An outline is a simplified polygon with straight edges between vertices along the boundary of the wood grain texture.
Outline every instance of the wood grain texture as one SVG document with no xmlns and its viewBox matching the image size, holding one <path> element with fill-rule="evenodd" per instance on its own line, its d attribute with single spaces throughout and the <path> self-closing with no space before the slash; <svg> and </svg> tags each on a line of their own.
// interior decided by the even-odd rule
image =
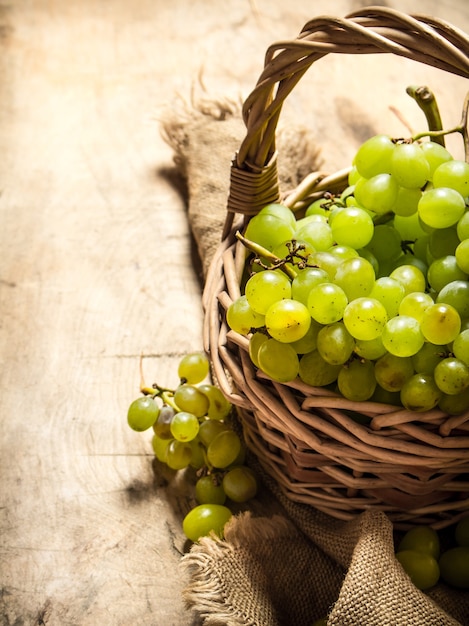
<svg viewBox="0 0 469 626">
<path fill-rule="evenodd" d="M 184 581 L 177 566 L 185 544 L 180 525 L 191 495 L 183 481 L 168 488 L 168 477 L 153 474 L 149 438 L 129 431 L 125 421 L 126 408 L 139 390 L 138 358 L 143 352 L 148 379 L 174 385 L 176 363 L 184 351 L 201 348 L 200 288 L 182 196 L 172 184 L 172 154 L 159 135 L 158 120 L 166 107 L 175 105 L 178 91 L 187 99 L 201 72 L 208 92 L 245 96 L 259 74 L 268 43 L 295 35 L 311 15 L 310 1 L 289 1 L 119 0 L 0 0 L 0 407 L 1 483 L 0 534 L 0 624 L 47 624 L 52 626 L 139 625 L 183 626 L 198 623 L 184 608 L 180 595 Z M 330 163 L 349 156 L 365 129 L 374 128 L 386 113 L 360 98 L 360 78 L 350 79 L 350 61 L 334 61 L 291 100 L 291 115 L 305 120 L 314 116 L 319 139 L 329 143 L 331 124 L 345 134 L 343 142 L 325 156 Z M 465 1 L 419 2 L 419 9 L 468 27 L 469 12 Z M 460 82 L 440 82 L 451 115 L 459 113 Z M 314 11 L 343 15 L 359 1 L 314 2 Z M 392 65 L 385 93 L 412 115 L 411 107 L 395 90 L 400 74 Z M 326 92 L 331 78 L 345 85 L 339 95 Z M 404 11 L 415 6 L 411 0 L 391 3 Z M 372 61 L 363 60 L 363 72 L 372 70 Z"/>
</svg>

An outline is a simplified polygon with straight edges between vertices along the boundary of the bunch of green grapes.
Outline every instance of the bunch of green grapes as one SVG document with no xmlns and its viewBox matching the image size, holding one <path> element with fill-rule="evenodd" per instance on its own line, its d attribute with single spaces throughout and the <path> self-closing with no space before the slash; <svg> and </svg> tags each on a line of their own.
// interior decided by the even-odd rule
<svg viewBox="0 0 469 626">
<path fill-rule="evenodd" d="M 363 143 L 354 157 L 346 190 L 339 197 L 327 193 L 312 203 L 300 217 L 282 204 L 269 204 L 251 219 L 240 239 L 250 251 L 251 272 L 241 296 L 228 307 L 226 317 L 229 328 L 249 338 L 250 357 L 255 366 L 277 382 L 287 383 L 298 378 L 310 386 L 327 386 L 353 401 L 380 400 L 419 412 L 438 407 L 448 414 L 463 414 L 469 410 L 469 164 L 454 158 L 445 147 L 429 139 L 397 140 L 379 134 Z"/>
<path fill-rule="evenodd" d="M 436 530 L 429 526 L 420 525 L 412 527 L 397 544 L 396 557 L 417 588 L 424 590 L 430 589 L 440 580 L 453 587 L 460 589 L 469 589 L 469 517 L 464 517 L 446 531 L 443 542 Z"/>
<path fill-rule="evenodd" d="M 258 487 L 256 475 L 245 463 L 245 447 L 240 437 L 233 428 L 230 419 L 232 406 L 218 387 L 205 381 L 209 372 L 209 362 L 205 353 L 197 352 L 183 356 L 178 366 L 179 385 L 173 390 L 162 388 L 157 385 L 149 388 L 142 385 L 142 395 L 131 403 L 127 416 L 128 425 L 135 431 L 153 430 L 152 447 L 156 458 L 174 471 L 192 469 L 195 473 L 194 497 L 198 504 L 183 519 L 183 530 L 188 539 L 195 541 L 211 532 L 222 535 L 224 526 L 233 513 L 227 503 L 244 503 L 256 495 Z"/>
</svg>

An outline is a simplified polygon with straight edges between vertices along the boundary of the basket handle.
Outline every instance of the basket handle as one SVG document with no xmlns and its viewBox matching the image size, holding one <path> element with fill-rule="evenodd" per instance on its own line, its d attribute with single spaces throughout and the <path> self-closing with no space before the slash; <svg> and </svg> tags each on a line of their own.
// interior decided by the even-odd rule
<svg viewBox="0 0 469 626">
<path fill-rule="evenodd" d="M 243 104 L 243 119 L 247 129 L 246 135 L 232 163 L 224 237 L 231 228 L 234 214 L 255 215 L 266 204 L 280 200 L 275 133 L 283 102 L 311 65 L 317 60 L 331 53 L 348 54 L 390 53 L 423 63 L 463 77 L 469 78 L 469 38 L 467 34 L 448 23 L 433 17 L 420 15 L 407 15 L 392 9 L 371 6 L 351 13 L 345 18 L 322 16 L 313 19 L 306 24 L 296 39 L 271 45 L 266 52 L 264 68 L 254 89 Z"/>
</svg>

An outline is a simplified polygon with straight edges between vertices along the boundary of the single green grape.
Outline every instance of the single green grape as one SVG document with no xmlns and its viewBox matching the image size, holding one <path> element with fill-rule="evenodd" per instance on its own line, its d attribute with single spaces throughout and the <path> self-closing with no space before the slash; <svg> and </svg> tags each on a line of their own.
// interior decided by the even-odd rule
<svg viewBox="0 0 469 626">
<path fill-rule="evenodd" d="M 469 410 L 469 388 L 467 388 L 459 394 L 453 395 L 448 395 L 443 393 L 438 403 L 438 407 L 445 413 L 449 415 L 459 415 L 463 414 Z"/>
<path fill-rule="evenodd" d="M 173 437 L 171 430 L 171 423 L 174 416 L 175 412 L 174 408 L 166 404 L 161 407 L 156 421 L 153 425 L 153 429 L 155 434 L 162 439 L 172 439 Z"/>
<path fill-rule="evenodd" d="M 341 394 L 347 399 L 358 402 L 365 401 L 371 398 L 376 388 L 376 380 L 374 374 L 374 367 L 372 362 L 364 359 L 354 359 L 343 366 L 339 372 L 337 379 L 338 388 Z"/>
<path fill-rule="evenodd" d="M 164 439 L 160 437 L 155 434 L 152 439 L 152 448 L 156 458 L 163 463 L 167 463 L 167 450 L 168 446 L 172 439 Z"/>
<path fill-rule="evenodd" d="M 396 201 L 392 208 L 392 212 L 396 215 L 407 217 L 416 214 L 418 209 L 418 204 L 422 195 L 422 191 L 419 189 L 408 189 L 403 187 L 399 187 L 397 195 Z"/>
<path fill-rule="evenodd" d="M 374 230 L 373 221 L 369 213 L 359 207 L 353 206 L 351 207 L 346 207 L 337 214 L 332 223 L 331 228 L 332 234 L 334 239 L 337 244 L 351 247 L 357 249 L 364 247 L 369 243 L 372 238 Z"/>
<path fill-rule="evenodd" d="M 239 436 L 232 430 L 221 431 L 208 445 L 206 453 L 208 462 L 212 467 L 219 468 L 226 468 L 234 462 L 240 452 L 242 445 Z"/>
<path fill-rule="evenodd" d="M 383 344 L 382 339 L 380 335 L 375 338 L 370 340 L 364 340 L 356 339 L 355 342 L 354 352 L 359 356 L 370 360 L 374 360 L 379 358 L 384 355 L 387 351 Z"/>
<path fill-rule="evenodd" d="M 415 291 L 405 294 L 399 305 L 398 312 L 399 315 L 414 317 L 419 323 L 426 308 L 434 303 L 433 298 L 427 293 L 419 291 Z"/>
<path fill-rule="evenodd" d="M 196 482 L 195 487 L 195 495 L 196 499 L 199 504 L 218 504 L 223 505 L 226 500 L 226 494 L 223 488 L 221 477 L 216 473 L 200 477 Z"/>
<path fill-rule="evenodd" d="M 427 279 L 429 284 L 436 292 L 440 292 L 446 285 L 454 281 L 467 281 L 468 276 L 458 265 L 456 257 L 453 255 L 448 255 L 434 260 L 428 268 Z"/>
<path fill-rule="evenodd" d="M 184 469 L 189 466 L 192 458 L 192 449 L 190 443 L 186 442 L 182 442 L 175 439 L 171 439 L 166 449 L 166 463 L 171 469 L 176 470 Z"/>
<path fill-rule="evenodd" d="M 425 141 L 420 144 L 421 150 L 430 166 L 430 178 L 432 180 L 435 169 L 440 165 L 445 162 L 452 160 L 453 158 L 450 152 L 446 148 L 435 142 L 431 141 Z"/>
<path fill-rule="evenodd" d="M 202 352 L 194 352 L 184 356 L 179 363 L 178 368 L 178 375 L 180 379 L 191 384 L 196 384 L 205 379 L 209 372 L 209 361 L 207 355 Z"/>
<path fill-rule="evenodd" d="M 396 553 L 396 557 L 415 586 L 422 591 L 434 587 L 440 578 L 440 570 L 438 562 L 431 554 L 414 550 L 404 550 Z"/>
<path fill-rule="evenodd" d="M 374 284 L 370 293 L 370 297 L 380 301 L 385 308 L 389 318 L 396 316 L 399 312 L 399 307 L 405 295 L 405 290 L 403 285 L 398 281 L 390 277 L 384 276 L 377 279 Z"/>
<path fill-rule="evenodd" d="M 328 250 L 322 250 L 316 252 L 312 254 L 309 260 L 310 265 L 318 268 L 326 272 L 330 280 L 333 278 L 339 265 L 340 265 L 342 261 L 339 257 Z"/>
<path fill-rule="evenodd" d="M 459 589 L 469 589 L 469 546 L 457 546 L 444 551 L 441 556 L 439 562 L 441 577 L 447 584 Z"/>
<path fill-rule="evenodd" d="M 460 331 L 461 325 L 461 319 L 457 311 L 453 306 L 443 303 L 436 303 L 426 308 L 422 316 L 420 324 L 420 328 L 426 340 L 436 345 L 443 345 L 451 343 L 456 338 Z"/>
<path fill-rule="evenodd" d="M 405 382 L 400 392 L 401 403 L 406 409 L 418 412 L 424 412 L 429 411 L 437 405 L 441 397 L 442 393 L 437 386 L 432 376 L 424 374 L 417 373 Z"/>
<path fill-rule="evenodd" d="M 340 244 L 335 244 L 326 251 L 329 252 L 338 257 L 343 261 L 348 259 L 355 258 L 359 256 L 359 254 L 357 250 L 348 245 Z"/>
<path fill-rule="evenodd" d="M 445 187 L 435 187 L 424 192 L 418 206 L 418 214 L 423 223 L 430 227 L 439 229 L 449 227 L 457 223 L 465 211 L 465 202 L 463 196 L 457 191 L 451 188 Z"/>
<path fill-rule="evenodd" d="M 365 297 L 357 298 L 348 303 L 343 313 L 343 321 L 347 330 L 355 339 L 364 340 L 371 340 L 381 335 L 388 319 L 386 310 L 382 303 L 373 298 Z"/>
<path fill-rule="evenodd" d="M 469 238 L 460 242 L 457 246 L 454 253 L 456 258 L 457 264 L 461 271 L 465 273 L 466 275 L 469 274 Z"/>
<path fill-rule="evenodd" d="M 205 416 L 207 414 L 209 407 L 209 400 L 207 396 L 195 386 L 186 383 L 178 386 L 175 391 L 173 399 L 179 409 L 182 411 L 194 414 L 198 418 Z"/>
<path fill-rule="evenodd" d="M 378 215 L 382 215 L 390 211 L 397 201 L 398 191 L 399 187 L 395 180 L 390 174 L 382 173 L 368 179 L 362 178 L 356 183 L 354 195 L 360 206 Z"/>
<path fill-rule="evenodd" d="M 262 332 L 256 332 L 251 335 L 249 342 L 249 355 L 252 362 L 256 367 L 259 367 L 259 363 L 258 356 L 259 350 L 262 344 L 269 339 L 268 335 Z"/>
<path fill-rule="evenodd" d="M 435 368 L 434 373 L 434 379 L 439 389 L 444 393 L 448 395 L 455 395 L 460 393 L 469 387 L 469 366 L 459 359 L 452 357 L 447 357 L 440 361 Z"/>
<path fill-rule="evenodd" d="M 437 229 L 430 233 L 428 239 L 428 251 L 434 260 L 447 255 L 454 255 L 457 247 L 460 241 L 457 232 L 456 228 L 454 225 L 450 227 L 441 229 Z"/>
<path fill-rule="evenodd" d="M 323 359 L 317 349 L 302 356 L 299 363 L 299 378 L 305 383 L 311 386 L 323 387 L 328 385 L 337 380 L 337 377 L 342 366 L 340 365 L 334 365 L 329 363 Z"/>
<path fill-rule="evenodd" d="M 350 358 L 355 346 L 355 341 L 346 328 L 343 322 L 336 322 L 322 327 L 317 336 L 317 350 L 325 361 L 334 365 L 339 365 L 344 363 Z"/>
<path fill-rule="evenodd" d="M 469 196 L 469 164 L 464 161 L 453 159 L 439 165 L 435 170 L 433 174 L 432 180 L 434 187 L 439 188 L 443 187 L 450 188 L 457 191 L 461 196 L 465 197 Z"/>
<path fill-rule="evenodd" d="M 310 290 L 316 285 L 322 283 L 330 282 L 329 275 L 326 271 L 317 267 L 307 267 L 306 269 L 300 270 L 291 283 L 291 297 L 305 305 L 307 305 L 308 297 Z"/>
<path fill-rule="evenodd" d="M 282 343 L 290 343 L 299 340 L 305 336 L 311 324 L 311 316 L 307 307 L 302 303 L 292 299 L 284 299 L 272 304 L 267 311 L 265 317 L 265 322 L 266 328 L 270 336 Z"/>
<path fill-rule="evenodd" d="M 231 430 L 230 426 L 224 422 L 217 420 L 209 419 L 201 421 L 199 428 L 198 438 L 206 448 L 207 448 L 216 436 L 221 433 L 227 431 Z"/>
<path fill-rule="evenodd" d="M 397 392 L 401 390 L 404 385 L 414 374 L 414 369 L 411 357 L 404 357 L 396 356 L 390 353 L 386 353 L 375 361 L 374 372 L 377 383 L 385 390 L 391 392 Z"/>
<path fill-rule="evenodd" d="M 228 324 L 231 329 L 240 334 L 245 335 L 249 334 L 253 328 L 257 328 L 262 327 L 265 323 L 264 315 L 255 312 L 250 306 L 246 295 L 242 295 L 230 304 L 226 313 L 226 319 Z"/>
<path fill-rule="evenodd" d="M 250 219 L 245 232 L 246 239 L 253 241 L 269 251 L 273 251 L 273 249 L 285 241 L 291 240 L 294 236 L 294 228 L 289 219 L 285 220 L 276 215 L 266 213 L 262 214 L 260 213 Z"/>
<path fill-rule="evenodd" d="M 297 354 L 305 354 L 314 350 L 317 348 L 317 339 L 319 332 L 324 326 L 311 318 L 311 323 L 309 328 L 306 334 L 300 339 L 291 343 L 291 347 L 295 350 Z"/>
<path fill-rule="evenodd" d="M 196 470 L 200 470 L 201 468 L 205 466 L 205 449 L 203 445 L 198 436 L 189 442 L 191 449 L 191 457 L 189 465 Z"/>
<path fill-rule="evenodd" d="M 380 134 L 372 137 L 362 143 L 355 156 L 353 162 L 356 169 L 361 176 L 366 178 L 370 178 L 378 174 L 391 172 L 391 163 L 392 155 L 395 149 L 395 144 L 388 135 Z"/>
<path fill-rule="evenodd" d="M 306 242 L 316 251 L 323 251 L 328 249 L 333 244 L 334 240 L 331 228 L 326 221 L 311 219 L 314 217 L 322 217 L 320 216 L 309 216 L 309 221 L 299 228 L 297 228 L 294 234 L 294 239 Z"/>
<path fill-rule="evenodd" d="M 170 429 L 174 439 L 184 442 L 188 442 L 194 439 L 197 435 L 199 431 L 199 420 L 194 414 L 184 411 L 176 412 L 171 422 Z"/>
<path fill-rule="evenodd" d="M 333 283 L 341 288 L 344 292 L 349 302 L 355 298 L 364 297 L 369 295 L 375 283 L 376 276 L 373 267 L 369 261 L 362 257 L 358 257 L 345 260 L 338 267 L 333 279 Z"/>
<path fill-rule="evenodd" d="M 296 226 L 296 219 L 295 215 L 292 210 L 284 205 L 277 203 L 272 203 L 265 206 L 259 211 L 258 215 L 268 215 L 276 217 L 288 224 L 293 228 L 297 227 Z"/>
<path fill-rule="evenodd" d="M 395 215 L 393 221 L 394 228 L 398 231 L 401 236 L 402 240 L 411 241 L 415 240 L 421 237 L 428 236 L 428 233 L 423 228 L 417 211 L 415 213 L 409 216 L 405 216 Z"/>
<path fill-rule="evenodd" d="M 462 241 L 469 239 L 469 211 L 466 211 L 462 216 L 456 225 L 456 229 L 459 240 Z"/>
<path fill-rule="evenodd" d="M 291 284 L 290 280 L 284 273 L 279 270 L 265 270 L 257 273 L 250 277 L 245 286 L 245 294 L 250 307 L 257 313 L 261 315 L 265 315 L 268 309 L 273 303 L 282 299 L 291 297 Z"/>
<path fill-rule="evenodd" d="M 456 280 L 445 285 L 439 292 L 436 298 L 436 303 L 451 305 L 458 313 L 461 319 L 469 318 L 469 282 L 466 280 Z"/>
<path fill-rule="evenodd" d="M 413 292 L 425 292 L 426 286 L 426 278 L 422 271 L 418 267 L 411 265 L 400 265 L 393 270 L 390 274 L 390 277 L 396 280 L 402 284 L 407 294 Z"/>
<path fill-rule="evenodd" d="M 220 388 L 213 384 L 206 383 L 198 386 L 198 389 L 209 399 L 209 407 L 207 412 L 207 416 L 212 419 L 222 420 L 228 416 L 232 408 L 231 404 L 225 397 Z"/>
<path fill-rule="evenodd" d="M 469 328 L 461 331 L 459 335 L 454 339 L 452 346 L 452 351 L 456 358 L 457 358 L 469 366 Z"/>
<path fill-rule="evenodd" d="M 260 346 L 257 357 L 259 364 L 259 368 L 266 374 L 276 381 L 285 383 L 293 380 L 297 377 L 299 365 L 298 355 L 294 348 L 289 344 L 279 342 L 275 339 L 271 338 Z"/>
<path fill-rule="evenodd" d="M 253 498 L 257 494 L 258 484 L 255 474 L 249 467 L 243 465 L 232 468 L 224 475 L 222 485 L 227 497 L 234 502 L 241 503 L 245 502 Z"/>
<path fill-rule="evenodd" d="M 154 398 L 150 396 L 141 396 L 132 402 L 128 410 L 127 419 L 129 427 L 137 432 L 142 432 L 152 427 L 156 421 L 158 417 L 160 409 Z"/>
<path fill-rule="evenodd" d="M 399 315 L 388 320 L 383 329 L 381 337 L 385 348 L 393 355 L 401 357 L 410 357 L 417 353 L 422 347 L 425 340 L 420 328 L 419 322 L 413 317 L 403 315 Z"/>
<path fill-rule="evenodd" d="M 430 178 L 430 166 L 418 143 L 402 143 L 395 146 L 391 160 L 391 172 L 394 179 L 400 187 L 421 189 Z"/>
<path fill-rule="evenodd" d="M 322 324 L 329 324 L 341 320 L 348 302 L 347 296 L 342 288 L 338 285 L 331 283 L 320 283 L 310 290 L 307 303 L 307 307 L 312 318 L 316 321 Z"/>
<path fill-rule="evenodd" d="M 185 517 L 182 524 L 184 533 L 189 540 L 196 542 L 202 537 L 206 536 L 213 532 L 220 537 L 223 537 L 224 528 L 226 524 L 232 516 L 231 510 L 223 504 L 200 504 L 189 511 Z"/>
<path fill-rule="evenodd" d="M 431 555 L 436 559 L 438 559 L 440 555 L 440 541 L 438 533 L 435 529 L 430 526 L 422 525 L 417 525 L 408 530 L 401 539 L 398 545 L 397 552 L 400 552 L 404 550 L 413 550 Z"/>
<path fill-rule="evenodd" d="M 444 348 L 440 346 L 427 342 L 425 342 L 420 350 L 416 354 L 411 357 L 413 366 L 416 373 L 419 373 L 432 375 L 436 366 L 446 355 Z"/>
</svg>

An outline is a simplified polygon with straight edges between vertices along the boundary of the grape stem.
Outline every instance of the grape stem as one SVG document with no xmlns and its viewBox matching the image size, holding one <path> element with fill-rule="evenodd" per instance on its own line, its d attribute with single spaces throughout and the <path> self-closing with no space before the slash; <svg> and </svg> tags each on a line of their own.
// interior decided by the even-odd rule
<svg viewBox="0 0 469 626">
<path fill-rule="evenodd" d="M 147 386 L 144 380 L 143 369 L 143 355 L 141 355 L 139 364 L 140 374 L 140 391 L 143 395 L 147 395 L 153 397 L 160 397 L 164 404 L 166 404 L 170 406 L 177 411 L 180 411 L 173 399 L 174 394 L 174 390 L 167 388 L 162 387 L 155 383 L 151 387 Z"/>
<path fill-rule="evenodd" d="M 295 256 L 306 262 L 306 259 L 301 255 L 297 253 L 299 248 L 293 245 L 289 255 L 282 259 L 273 254 L 273 253 L 255 242 L 246 238 L 237 230 L 236 235 L 237 239 L 249 250 L 255 254 L 261 265 L 267 269 L 281 269 L 292 280 L 297 276 L 297 272 L 289 265 L 288 266 L 287 261 L 292 261 L 292 258 Z M 272 264 L 269 266 L 265 265 L 260 261 L 261 257 Z"/>
<path fill-rule="evenodd" d="M 427 120 L 429 132 L 433 133 L 442 131 L 442 121 L 437 102 L 434 93 L 426 86 L 418 86 L 420 87 L 410 86 L 406 89 L 406 93 L 412 97 L 417 103 L 423 112 Z M 431 135 L 434 139 L 435 142 L 445 147 L 444 135 L 437 135 Z"/>
</svg>

